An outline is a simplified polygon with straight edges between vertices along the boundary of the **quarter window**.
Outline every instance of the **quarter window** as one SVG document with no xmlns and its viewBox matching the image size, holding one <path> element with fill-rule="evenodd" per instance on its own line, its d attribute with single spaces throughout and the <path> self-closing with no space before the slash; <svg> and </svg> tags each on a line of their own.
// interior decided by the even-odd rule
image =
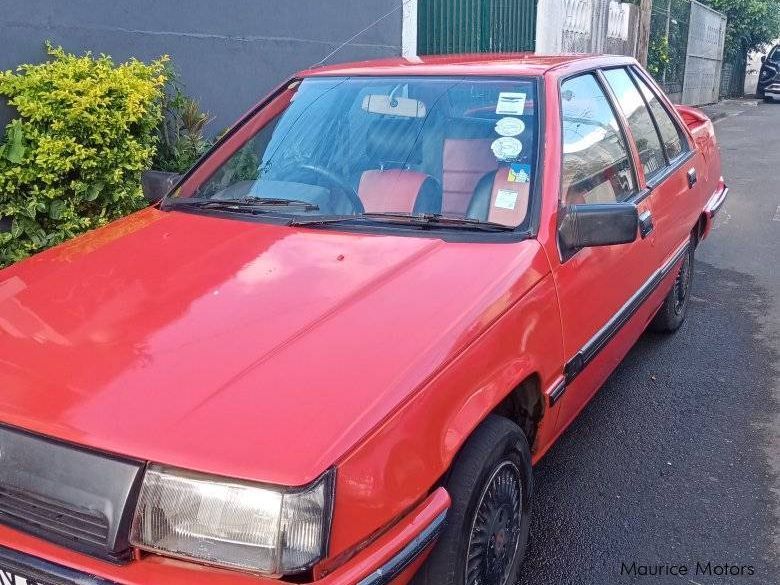
<svg viewBox="0 0 780 585">
<path fill-rule="evenodd" d="M 687 141 L 678 126 L 670 116 L 667 110 L 659 100 L 656 95 L 642 79 L 635 76 L 636 81 L 640 88 L 657 124 L 666 153 L 669 160 L 674 159 L 688 150 Z"/>
<path fill-rule="evenodd" d="M 649 177 L 666 166 L 666 159 L 663 147 L 652 118 L 645 102 L 636 86 L 624 68 L 604 70 L 605 78 L 615 94 L 618 104 L 626 118 L 637 147 L 640 159 L 646 176 Z"/>
<path fill-rule="evenodd" d="M 565 81 L 561 87 L 562 125 L 563 133 L 562 197 L 565 204 L 588 203 L 613 203 L 627 199 L 636 190 L 632 165 L 628 150 L 614 111 L 600 84 L 593 75 L 588 74 Z"/>
</svg>

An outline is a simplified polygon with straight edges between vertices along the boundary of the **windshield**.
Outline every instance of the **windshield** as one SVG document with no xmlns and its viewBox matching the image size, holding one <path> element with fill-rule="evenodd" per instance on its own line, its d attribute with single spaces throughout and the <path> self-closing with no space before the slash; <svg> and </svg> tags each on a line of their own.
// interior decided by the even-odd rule
<svg viewBox="0 0 780 585">
<path fill-rule="evenodd" d="M 228 141 L 212 155 L 212 159 L 227 148 L 233 149 L 216 167 L 207 160 L 202 166 L 214 170 L 195 172 L 174 197 L 208 204 L 208 208 L 227 207 L 240 214 L 262 207 L 264 212 L 310 218 L 338 216 L 340 222 L 379 216 L 427 216 L 457 230 L 458 221 L 514 227 L 526 224 L 535 174 L 538 132 L 536 85 L 535 79 L 462 77 L 325 77 L 305 79 L 281 104 L 269 104 L 280 112 L 238 143 Z M 223 202 L 241 202 L 230 206 Z"/>
</svg>

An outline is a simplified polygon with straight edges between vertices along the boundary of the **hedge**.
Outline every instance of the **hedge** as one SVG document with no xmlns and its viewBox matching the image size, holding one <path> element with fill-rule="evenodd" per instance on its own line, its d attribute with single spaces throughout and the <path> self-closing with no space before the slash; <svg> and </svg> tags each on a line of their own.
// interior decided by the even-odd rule
<svg viewBox="0 0 780 585">
<path fill-rule="evenodd" d="M 15 71 L 0 72 L 0 93 L 16 111 L 17 117 L 6 126 L 4 140 L 0 147 L 0 220 L 11 217 L 11 230 L 0 234 L 0 267 L 139 209 L 144 206 L 140 183 L 141 173 L 149 167 L 158 139 L 156 130 L 161 120 L 167 56 L 146 64 L 134 59 L 117 65 L 106 54 L 95 58 L 89 53 L 77 57 L 47 43 L 48 61 L 42 64 L 22 65 Z"/>
</svg>

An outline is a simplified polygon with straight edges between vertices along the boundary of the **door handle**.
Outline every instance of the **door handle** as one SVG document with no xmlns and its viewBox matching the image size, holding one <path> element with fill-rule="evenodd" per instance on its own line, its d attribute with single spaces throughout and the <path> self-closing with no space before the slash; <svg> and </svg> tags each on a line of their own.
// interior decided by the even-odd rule
<svg viewBox="0 0 780 585">
<path fill-rule="evenodd" d="M 693 187 L 697 182 L 698 178 L 697 176 L 697 172 L 695 168 L 690 168 L 687 173 L 687 177 L 689 189 L 693 188 Z"/>
<path fill-rule="evenodd" d="M 647 237 L 653 230 L 654 226 L 651 213 L 650 211 L 644 211 L 639 217 L 639 228 L 640 234 L 643 239 Z"/>
</svg>

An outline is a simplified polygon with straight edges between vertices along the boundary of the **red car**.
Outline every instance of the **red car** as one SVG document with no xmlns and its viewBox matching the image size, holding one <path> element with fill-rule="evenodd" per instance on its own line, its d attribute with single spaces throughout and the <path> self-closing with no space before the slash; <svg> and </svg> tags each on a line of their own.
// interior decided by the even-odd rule
<svg viewBox="0 0 780 585">
<path fill-rule="evenodd" d="M 697 110 L 672 105 L 634 59 L 618 57 L 481 56 L 371 62 L 309 70 L 285 83 L 253 109 L 156 205 L 0 272 L 0 577 L 3 583 L 165 585 L 307 583 L 326 585 L 428 584 L 511 585 L 518 573 L 528 538 L 533 466 L 556 441 L 647 327 L 672 332 L 686 319 L 696 250 L 726 196 L 712 123 Z"/>
</svg>

